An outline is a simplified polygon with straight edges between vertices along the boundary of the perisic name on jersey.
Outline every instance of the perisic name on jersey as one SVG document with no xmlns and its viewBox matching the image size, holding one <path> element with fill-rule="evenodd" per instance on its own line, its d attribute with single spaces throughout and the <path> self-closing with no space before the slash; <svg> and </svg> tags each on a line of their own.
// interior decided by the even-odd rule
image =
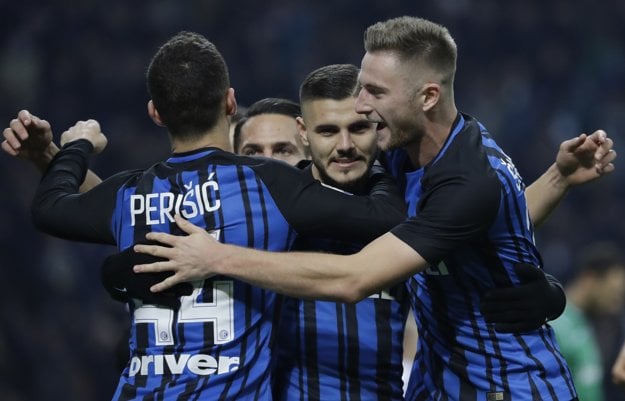
<svg viewBox="0 0 625 401">
<path fill-rule="evenodd" d="M 131 225 L 135 227 L 137 215 L 145 214 L 145 224 L 150 225 L 162 224 L 166 222 L 166 217 L 170 222 L 174 222 L 174 215 L 179 214 L 187 220 L 207 212 L 213 212 L 220 208 L 221 204 L 218 194 L 219 188 L 219 184 L 213 180 L 214 173 L 212 173 L 205 182 L 198 184 L 189 183 L 184 185 L 187 192 L 181 193 L 164 192 L 143 194 L 134 194 L 130 196 L 130 205 Z"/>
</svg>

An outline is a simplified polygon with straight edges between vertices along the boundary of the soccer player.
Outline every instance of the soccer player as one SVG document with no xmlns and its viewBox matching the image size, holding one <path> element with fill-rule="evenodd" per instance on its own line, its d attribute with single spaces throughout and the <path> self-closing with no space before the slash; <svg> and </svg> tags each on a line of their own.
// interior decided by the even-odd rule
<svg viewBox="0 0 625 401">
<path fill-rule="evenodd" d="M 283 307 L 277 344 L 278 364 L 275 370 L 275 400 L 403 400 L 402 363 L 403 353 L 402 340 L 409 307 L 407 292 L 402 284 L 383 290 L 355 304 L 338 303 L 287 298 Z M 370 172 L 378 153 L 375 127 L 364 117 L 356 113 L 354 92 L 357 84 L 358 68 L 353 65 L 330 65 L 319 68 L 308 75 L 300 86 L 300 100 L 302 115 L 297 120 L 302 142 L 310 151 L 312 160 L 298 163 L 311 176 L 325 184 L 355 194 L 364 194 L 368 192 Z M 292 249 L 311 250 L 347 254 L 360 250 L 365 243 L 328 240 L 324 238 L 298 237 Z"/>
<path fill-rule="evenodd" d="M 290 295 L 353 302 L 407 279 L 419 330 L 419 345 L 407 396 L 408 400 L 533 400 L 575 400 L 577 396 L 566 363 L 557 348 L 552 329 L 547 325 L 522 333 L 501 333 L 485 320 L 479 308 L 481 298 L 488 290 L 516 286 L 527 267 L 525 263 L 540 266 L 540 256 L 534 244 L 532 224 L 524 193 L 524 184 L 510 159 L 496 144 L 484 126 L 471 116 L 456 110 L 453 94 L 457 49 L 453 39 L 446 28 L 426 20 L 412 17 L 401 17 L 374 24 L 365 33 L 365 54 L 362 61 L 356 110 L 377 125 L 378 143 L 388 154 L 389 166 L 405 185 L 410 218 L 353 255 L 340 255 L 298 252 L 290 253 L 271 253 L 221 244 L 179 216 L 175 221 L 189 236 L 174 236 L 162 233 L 149 233 L 148 238 L 168 246 L 137 245 L 134 250 L 169 259 L 157 263 L 135 266 L 136 272 L 174 271 L 174 275 L 151 288 L 157 292 L 194 277 L 223 274 Z M 613 154 L 608 147 L 601 150 L 586 172 L 599 175 L 613 170 Z M 605 141 L 605 133 L 599 132 L 598 138 Z"/>
<path fill-rule="evenodd" d="M 351 196 L 323 187 L 305 172 L 275 160 L 237 156 L 220 149 L 229 149 L 228 119 L 236 110 L 234 91 L 230 88 L 226 64 L 214 45 L 199 34 L 184 32 L 173 37 L 158 50 L 146 71 L 149 93 L 148 113 L 157 124 L 165 126 L 171 139 L 172 156 L 148 169 L 122 172 L 105 180 L 88 192 L 78 195 L 78 188 L 84 177 L 89 153 L 101 151 L 107 142 L 95 120 L 81 121 L 61 135 L 62 149 L 49 164 L 36 193 L 32 210 L 35 224 L 44 231 L 66 239 L 115 244 L 122 250 L 144 240 L 147 232 L 156 231 L 177 233 L 172 216 L 182 214 L 224 242 L 272 250 L 287 250 L 299 233 L 366 241 L 374 238 L 405 218 L 404 201 L 392 191 L 394 187 L 375 177 L 376 184 L 368 197 Z M 129 362 L 122 374 L 114 400 L 175 399 L 270 400 L 270 383 L 274 341 L 274 324 L 279 317 L 280 295 L 225 277 L 213 277 L 192 283 L 186 295 L 177 299 L 179 305 L 164 307 L 134 299 L 129 303 L 132 319 Z"/>
<path fill-rule="evenodd" d="M 288 298 L 285 302 L 280 323 L 280 334 L 277 347 L 279 357 L 275 377 L 275 394 L 277 399 L 388 399 L 403 400 L 402 365 L 402 338 L 408 312 L 407 294 L 401 284 L 388 291 L 384 291 L 355 304 L 349 304 Z M 310 150 L 312 160 L 299 163 L 300 167 L 305 168 L 317 179 L 326 184 L 355 194 L 367 192 L 368 176 L 378 151 L 375 128 L 366 118 L 355 112 L 355 89 L 357 84 L 358 68 L 352 65 L 329 65 L 318 69 L 309 74 L 300 87 L 300 102 L 303 114 L 297 120 L 303 142 Z M 363 244 L 299 237 L 292 249 L 322 251 L 347 254 L 359 250 Z M 258 142 L 269 142 L 273 136 L 266 138 L 268 129 L 254 136 Z M 545 319 L 544 308 L 535 308 L 540 315 L 539 326 Z M 539 292 L 544 289 L 532 286 L 533 295 L 550 295 Z M 516 299 L 503 304 L 519 304 L 523 299 Z M 516 324 L 527 323 L 516 314 Z"/>
<path fill-rule="evenodd" d="M 267 98 L 258 101 L 251 105 L 242 119 L 235 125 L 233 137 L 233 148 L 235 153 L 248 156 L 262 156 L 282 160 L 292 165 L 296 165 L 300 161 L 310 158 L 308 150 L 303 144 L 298 133 L 296 118 L 301 116 L 300 105 L 287 99 L 277 98 Z"/>
</svg>

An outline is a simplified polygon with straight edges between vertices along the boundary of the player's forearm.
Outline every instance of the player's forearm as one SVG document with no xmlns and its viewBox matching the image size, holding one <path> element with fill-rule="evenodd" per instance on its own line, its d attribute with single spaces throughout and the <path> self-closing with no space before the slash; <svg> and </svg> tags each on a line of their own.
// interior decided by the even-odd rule
<svg viewBox="0 0 625 401">
<path fill-rule="evenodd" d="M 79 143 L 73 143 L 69 145 L 55 157 L 46 170 L 38 187 L 31 205 L 31 212 L 34 225 L 40 230 L 49 234 L 62 238 L 75 239 L 74 234 L 75 226 L 79 220 L 77 211 L 72 208 L 78 204 L 69 198 L 78 193 L 79 184 L 83 182 L 87 166 L 87 158 L 93 146 L 84 140 Z M 89 229 L 85 226 L 84 230 Z"/>
<path fill-rule="evenodd" d="M 227 245 L 223 245 L 229 247 L 229 255 L 211 267 L 216 273 L 226 275 L 249 283 L 253 285 L 298 298 L 321 299 L 343 302 L 356 302 L 368 295 L 362 285 L 360 270 L 354 265 L 352 256 L 348 256 L 303 252 L 269 252 Z"/>
<path fill-rule="evenodd" d="M 44 174 L 54 157 L 60 150 L 56 144 L 51 142 L 45 150 L 38 155 L 38 157 L 30 159 L 30 161 L 41 174 Z M 80 193 L 86 192 L 102 182 L 102 179 L 90 170 L 88 170 L 84 180 L 79 189 Z"/>
<path fill-rule="evenodd" d="M 569 186 L 564 177 L 563 177 L 554 163 L 543 175 L 526 188 L 525 194 L 531 220 L 535 227 L 540 226 L 550 215 L 567 193 Z"/>
<path fill-rule="evenodd" d="M 85 178 L 79 189 L 80 193 L 83 193 L 88 191 L 102 182 L 102 179 L 89 169 L 86 174 Z"/>
</svg>

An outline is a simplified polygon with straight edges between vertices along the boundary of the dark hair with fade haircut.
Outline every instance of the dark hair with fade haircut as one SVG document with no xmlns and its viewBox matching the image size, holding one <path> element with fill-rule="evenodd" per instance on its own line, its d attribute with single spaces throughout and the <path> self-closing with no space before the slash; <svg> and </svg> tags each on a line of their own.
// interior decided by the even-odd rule
<svg viewBox="0 0 625 401">
<path fill-rule="evenodd" d="M 236 123 L 233 134 L 233 149 L 235 153 L 238 153 L 241 139 L 241 130 L 243 125 L 252 117 L 264 114 L 279 114 L 294 118 L 301 116 L 301 109 L 299 104 L 290 100 L 283 98 L 266 98 L 259 100 L 248 107 L 243 118 L 242 118 Z"/>
<path fill-rule="evenodd" d="M 359 70 L 355 65 L 349 64 L 333 64 L 318 68 L 310 73 L 301 84 L 299 94 L 301 103 L 308 101 L 319 99 L 323 99 L 342 100 L 354 96 L 357 87 Z"/>
<path fill-rule="evenodd" d="M 193 138 L 214 127 L 222 110 L 225 96 L 230 86 L 228 70 L 224 59 L 213 43 L 198 33 L 181 31 L 161 46 L 151 61 L 146 73 L 148 91 L 162 121 L 172 136 L 180 138 Z"/>
<path fill-rule="evenodd" d="M 422 60 L 428 65 L 443 74 L 443 83 L 453 83 L 456 68 L 457 56 L 457 46 L 448 29 L 443 26 L 422 18 L 404 16 L 376 23 L 367 28 L 364 34 L 364 47 L 367 52 L 390 51 L 397 53 L 402 60 Z"/>
<path fill-rule="evenodd" d="M 247 118 L 262 114 L 279 114 L 289 116 L 295 118 L 301 116 L 301 109 L 299 104 L 290 100 L 282 98 L 265 98 L 256 102 L 249 106 L 245 114 Z"/>
</svg>

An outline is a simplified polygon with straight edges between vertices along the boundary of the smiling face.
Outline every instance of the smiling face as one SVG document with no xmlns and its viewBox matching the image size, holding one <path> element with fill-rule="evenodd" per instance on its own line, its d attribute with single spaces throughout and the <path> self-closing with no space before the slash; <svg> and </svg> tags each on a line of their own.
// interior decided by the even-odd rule
<svg viewBox="0 0 625 401">
<path fill-rule="evenodd" d="M 379 137 L 378 144 L 382 150 L 386 150 L 405 146 L 421 135 L 423 115 L 423 98 L 421 94 L 422 83 L 416 77 L 421 75 L 416 67 L 416 63 L 408 62 L 402 62 L 396 54 L 390 51 L 378 51 L 373 53 L 367 52 L 363 58 L 359 78 L 360 89 L 356 103 L 356 112 L 366 116 L 369 121 L 376 123 Z"/>
<path fill-rule="evenodd" d="M 374 126 L 365 118 L 355 112 L 355 100 L 352 96 L 342 100 L 318 99 L 307 101 L 302 104 L 303 118 L 298 120 L 303 143 L 308 145 L 313 163 L 313 176 L 325 183 L 352 192 L 357 191 L 359 187 L 368 178 L 368 171 L 375 159 L 377 151 L 377 136 Z"/>
<path fill-rule="evenodd" d="M 249 118 L 241 128 L 241 135 L 239 149 L 236 150 L 238 154 L 249 156 L 262 156 L 282 160 L 292 165 L 296 164 L 300 161 L 307 158 L 304 147 L 299 137 L 296 121 L 293 117 L 280 114 L 261 114 Z"/>
</svg>

